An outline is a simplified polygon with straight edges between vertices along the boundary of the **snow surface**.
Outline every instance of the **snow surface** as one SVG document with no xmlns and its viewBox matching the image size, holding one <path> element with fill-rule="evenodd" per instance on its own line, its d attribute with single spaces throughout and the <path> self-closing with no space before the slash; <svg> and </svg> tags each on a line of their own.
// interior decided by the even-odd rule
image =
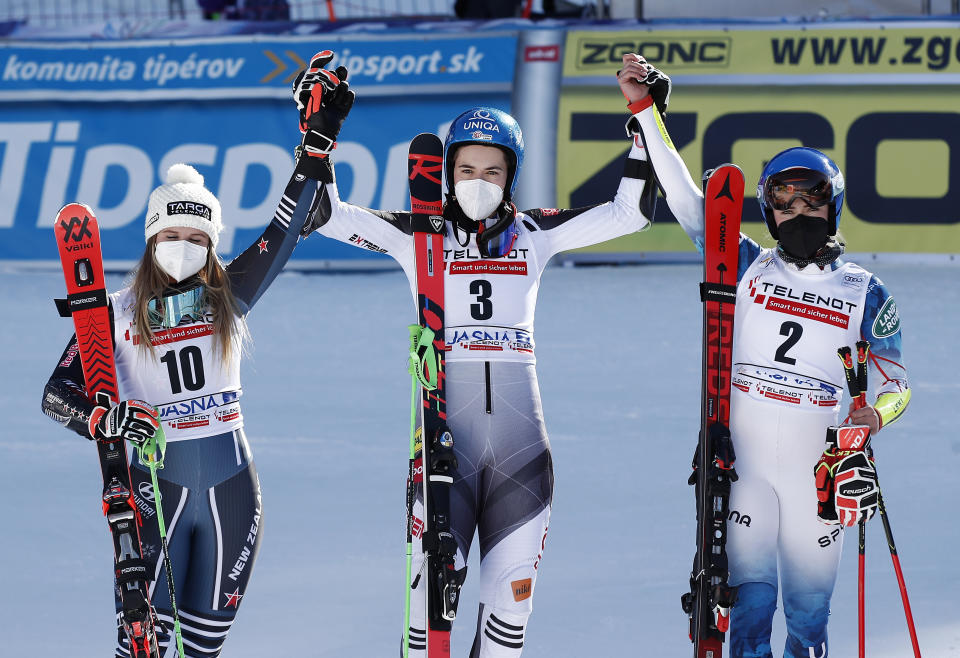
<svg viewBox="0 0 960 658">
<path fill-rule="evenodd" d="M 697 265 L 613 268 L 552 268 L 545 273 L 537 322 L 538 368 L 556 472 L 554 508 L 524 658 L 645 655 L 669 658 L 691 655 L 679 596 L 686 590 L 695 530 L 693 491 L 686 483 L 698 425 L 701 309 L 697 296 Z M 259 656 L 396 657 L 402 622 L 404 551 L 404 504 L 410 383 L 406 368 L 406 326 L 414 316 L 407 285 L 400 273 L 321 275 L 283 274 L 249 317 L 256 348 L 243 367 L 244 413 L 264 492 L 265 534 L 259 561 L 223 655 L 232 658 Z M 0 343 L 3 347 L 3 377 L 0 381 L 0 490 L 7 505 L 0 542 L 0 618 L 3 656 L 68 655 L 82 658 L 112 655 L 113 617 L 109 535 L 99 507 L 100 474 L 91 444 L 53 424 L 39 409 L 42 388 L 72 331 L 70 321 L 59 319 L 50 298 L 64 295 L 61 273 L 0 272 Z M 959 498 L 960 436 L 957 431 L 960 295 L 956 265 L 873 264 L 899 302 L 914 398 L 905 419 L 881 432 L 876 442 L 877 462 L 925 657 L 960 657 Z M 867 525 L 868 651 L 871 658 L 912 656 L 895 578 L 879 520 Z M 848 536 L 831 619 L 831 656 L 856 656 L 856 532 Z M 476 624 L 476 549 L 453 637 L 455 657 L 467 655 Z M 783 622 L 778 614 L 774 646 L 783 648 Z M 116 290 L 123 278 L 111 275 L 107 285 Z"/>
</svg>

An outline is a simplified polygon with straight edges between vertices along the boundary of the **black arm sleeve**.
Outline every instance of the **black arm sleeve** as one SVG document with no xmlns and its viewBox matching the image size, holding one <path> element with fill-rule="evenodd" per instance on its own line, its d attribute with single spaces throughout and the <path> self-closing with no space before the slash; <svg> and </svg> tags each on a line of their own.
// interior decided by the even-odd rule
<svg viewBox="0 0 960 658">
<path fill-rule="evenodd" d="M 233 292 L 244 315 L 250 310 L 287 263 L 298 241 L 302 231 L 322 209 L 325 196 L 322 183 L 329 174 L 321 167 L 316 167 L 309 157 L 303 157 L 295 169 L 279 202 L 273 218 L 258 239 L 232 261 L 226 268 Z"/>
<path fill-rule="evenodd" d="M 89 439 L 88 420 L 95 405 L 88 400 L 76 335 L 74 335 L 62 355 L 59 362 L 44 388 L 42 403 L 42 411 L 55 421 Z"/>
</svg>

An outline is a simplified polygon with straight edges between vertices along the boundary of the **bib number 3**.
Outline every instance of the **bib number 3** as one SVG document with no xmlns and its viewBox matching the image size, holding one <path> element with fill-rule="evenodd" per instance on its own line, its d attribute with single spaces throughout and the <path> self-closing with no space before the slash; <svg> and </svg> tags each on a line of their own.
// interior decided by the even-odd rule
<svg viewBox="0 0 960 658">
<path fill-rule="evenodd" d="M 488 281 L 482 279 L 472 280 L 469 286 L 469 294 L 477 296 L 476 302 L 470 305 L 471 316 L 477 320 L 486 320 L 491 318 L 493 314 L 492 302 L 490 298 L 492 291 L 492 284 Z"/>
</svg>

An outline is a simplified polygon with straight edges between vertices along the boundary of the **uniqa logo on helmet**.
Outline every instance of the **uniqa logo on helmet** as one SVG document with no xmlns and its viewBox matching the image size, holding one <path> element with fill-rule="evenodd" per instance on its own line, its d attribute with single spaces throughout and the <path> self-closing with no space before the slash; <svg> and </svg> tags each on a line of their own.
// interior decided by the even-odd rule
<svg viewBox="0 0 960 658">
<path fill-rule="evenodd" d="M 463 129 L 468 131 L 478 129 L 490 132 L 500 132 L 500 127 L 491 112 L 483 109 L 478 109 L 473 112 L 472 116 L 465 118 L 463 125 Z M 487 137 L 484 139 L 492 139 L 492 137 Z"/>
<path fill-rule="evenodd" d="M 471 130 L 482 130 L 490 132 L 500 132 L 499 126 L 495 122 L 488 120 L 481 120 L 471 119 L 463 123 L 463 129 L 468 131 Z M 487 137 L 487 139 L 492 139 L 492 137 Z"/>
</svg>

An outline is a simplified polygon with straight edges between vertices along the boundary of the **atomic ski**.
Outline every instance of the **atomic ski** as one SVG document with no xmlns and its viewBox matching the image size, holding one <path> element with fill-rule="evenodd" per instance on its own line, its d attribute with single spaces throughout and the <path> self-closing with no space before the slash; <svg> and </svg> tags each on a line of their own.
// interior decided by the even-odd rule
<svg viewBox="0 0 960 658">
<path fill-rule="evenodd" d="M 118 401 L 118 389 L 97 219 L 89 207 L 77 202 L 62 207 L 56 218 L 55 231 L 68 293 L 67 305 L 74 322 L 78 347 L 88 395 L 97 405 L 108 406 Z M 143 559 L 139 533 L 140 517 L 133 499 L 125 441 L 119 440 L 112 443 L 96 441 L 104 485 L 102 503 L 114 543 L 116 584 L 120 591 L 122 624 L 130 643 L 130 653 L 133 658 L 160 658 L 156 637 L 158 621 L 149 601 L 149 572 Z"/>
<path fill-rule="evenodd" d="M 408 166 L 414 244 L 418 317 L 411 339 L 416 374 L 421 388 L 421 425 L 419 455 L 411 469 L 411 487 L 416 473 L 422 473 L 423 511 L 421 542 L 425 563 L 409 588 L 414 590 L 422 575 L 425 579 L 427 628 L 423 637 L 418 637 L 416 644 L 421 648 L 425 639 L 427 658 L 450 658 L 450 634 L 466 569 L 456 571 L 454 562 L 457 546 L 450 529 L 450 493 L 456 461 L 453 450 L 453 437 L 446 424 L 444 302 L 444 270 L 442 196 L 442 143 L 436 135 L 425 133 L 415 137 L 410 144 Z M 415 520 L 412 513 L 412 496 L 408 489 L 408 538 Z"/>
<path fill-rule="evenodd" d="M 725 632 L 729 628 L 730 609 L 736 601 L 737 591 L 727 584 L 728 566 L 725 545 L 731 483 L 738 479 L 733 467 L 735 457 L 729 429 L 730 391 L 740 223 L 744 185 L 743 173 L 737 166 L 726 164 L 704 174 L 705 219 L 704 280 L 700 287 L 701 300 L 704 304 L 701 428 L 689 483 L 695 485 L 697 520 L 697 547 L 690 579 L 690 591 L 682 596 L 682 606 L 690 618 L 689 634 L 694 646 L 694 658 L 721 658 Z"/>
</svg>

